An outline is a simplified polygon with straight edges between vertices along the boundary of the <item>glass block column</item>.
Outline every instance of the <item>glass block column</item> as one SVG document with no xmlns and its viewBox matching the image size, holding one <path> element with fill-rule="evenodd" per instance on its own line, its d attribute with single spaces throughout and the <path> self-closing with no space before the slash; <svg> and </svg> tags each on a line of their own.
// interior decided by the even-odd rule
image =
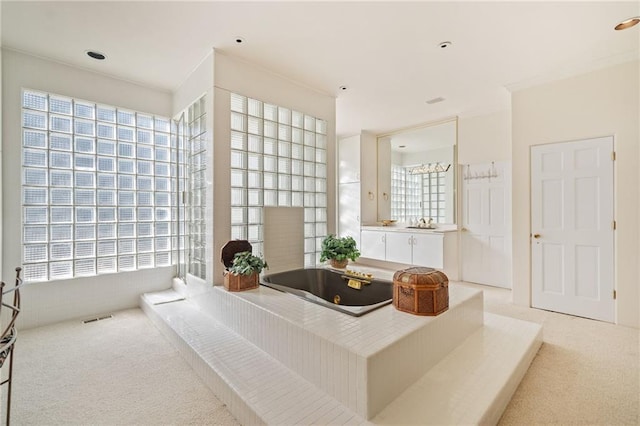
<svg viewBox="0 0 640 426">
<path fill-rule="evenodd" d="M 322 240 L 327 233 L 327 184 L 326 121 L 283 107 L 266 103 L 237 94 L 231 94 L 231 213 L 232 239 L 245 239 L 251 242 L 255 253 L 263 253 L 263 206 L 304 207 L 305 266 L 317 265 Z"/>
</svg>

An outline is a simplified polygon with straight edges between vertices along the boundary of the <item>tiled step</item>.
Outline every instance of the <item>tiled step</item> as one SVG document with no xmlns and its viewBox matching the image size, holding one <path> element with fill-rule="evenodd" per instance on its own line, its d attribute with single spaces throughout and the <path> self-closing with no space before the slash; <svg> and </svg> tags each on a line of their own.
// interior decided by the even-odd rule
<svg viewBox="0 0 640 426">
<path fill-rule="evenodd" d="M 365 420 L 331 396 L 231 330 L 213 319 L 190 300 L 151 306 L 143 295 L 140 306 L 158 326 L 177 346 L 194 369 L 241 423 L 246 424 L 302 425 L 313 424 L 496 424 L 542 342 L 541 325 L 485 313 L 485 324 L 403 392 L 370 421 Z"/>
<path fill-rule="evenodd" d="M 542 343 L 542 327 L 538 324 L 486 313 L 484 328 L 475 333 L 408 389 L 371 421 L 371 424 L 418 424 L 423 425 L 468 424 L 478 424 L 489 425 L 497 423 Z"/>
<path fill-rule="evenodd" d="M 140 304 L 142 309 L 163 332 L 179 349 L 187 361 L 239 421 L 243 424 L 361 424 L 363 420 L 317 387 L 310 383 L 234 332 L 201 312 L 194 304 L 186 300 L 155 305 L 150 304 L 143 295 Z"/>
<path fill-rule="evenodd" d="M 262 287 L 250 291 L 231 293 L 219 286 L 189 299 L 205 312 L 266 352 L 284 365 L 321 389 L 364 419 L 371 419 L 408 387 L 483 326 L 483 300 L 481 291 L 464 288 L 451 288 L 449 292 L 449 311 L 434 317 L 411 315 L 398 311 L 389 305 L 360 317 L 353 317 L 306 301 L 292 295 Z"/>
</svg>

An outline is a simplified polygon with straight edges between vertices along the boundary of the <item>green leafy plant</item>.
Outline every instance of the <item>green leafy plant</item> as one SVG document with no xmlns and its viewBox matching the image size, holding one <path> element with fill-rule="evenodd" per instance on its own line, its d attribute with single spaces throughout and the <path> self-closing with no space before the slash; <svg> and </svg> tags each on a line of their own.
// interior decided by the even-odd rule
<svg viewBox="0 0 640 426">
<path fill-rule="evenodd" d="M 333 259 L 340 261 L 347 259 L 354 261 L 360 256 L 360 253 L 356 246 L 356 241 L 350 236 L 339 238 L 332 234 L 330 234 L 323 239 L 320 261 L 325 261 L 329 259 Z"/>
<path fill-rule="evenodd" d="M 258 274 L 264 269 L 268 269 L 268 265 L 262 257 L 253 255 L 250 251 L 239 252 L 234 255 L 232 266 L 231 266 L 228 271 L 236 275 L 251 275 L 255 273 Z"/>
</svg>

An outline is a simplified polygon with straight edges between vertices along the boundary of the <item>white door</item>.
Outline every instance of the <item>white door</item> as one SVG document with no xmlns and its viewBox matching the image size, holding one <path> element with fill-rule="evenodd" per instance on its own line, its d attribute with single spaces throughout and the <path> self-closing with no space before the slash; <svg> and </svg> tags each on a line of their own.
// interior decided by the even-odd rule
<svg viewBox="0 0 640 426">
<path fill-rule="evenodd" d="M 612 322 L 614 321 L 614 254 L 613 209 L 614 203 L 613 188 L 613 137 L 605 137 L 593 139 L 531 147 L 531 219 L 532 307 Z"/>
<path fill-rule="evenodd" d="M 508 161 L 491 163 L 468 165 L 463 166 L 463 184 L 461 249 L 462 255 L 462 280 L 482 284 L 507 288 L 511 288 L 511 200 L 510 194 L 511 186 L 511 169 Z"/>
</svg>

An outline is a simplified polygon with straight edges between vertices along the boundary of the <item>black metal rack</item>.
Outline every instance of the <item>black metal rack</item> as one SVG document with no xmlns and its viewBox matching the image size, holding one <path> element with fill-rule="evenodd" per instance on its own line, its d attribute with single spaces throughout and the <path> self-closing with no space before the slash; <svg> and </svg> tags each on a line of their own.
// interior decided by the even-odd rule
<svg viewBox="0 0 640 426">
<path fill-rule="evenodd" d="M 7 308 L 11 311 L 8 317 L 8 324 L 2 330 L 2 334 L 0 338 L 0 368 L 4 366 L 8 362 L 8 374 L 6 379 L 0 382 L 0 386 L 7 384 L 6 413 L 6 425 L 9 426 L 10 422 L 11 395 L 14 354 L 14 348 L 17 338 L 17 332 L 15 324 L 17 317 L 20 312 L 21 299 L 20 296 L 20 289 L 24 283 L 20 276 L 21 268 L 17 266 L 15 284 L 14 288 L 5 289 L 5 283 L 0 281 L 0 315 L 3 308 Z M 13 291 L 13 303 L 5 302 L 5 295 Z"/>
</svg>

